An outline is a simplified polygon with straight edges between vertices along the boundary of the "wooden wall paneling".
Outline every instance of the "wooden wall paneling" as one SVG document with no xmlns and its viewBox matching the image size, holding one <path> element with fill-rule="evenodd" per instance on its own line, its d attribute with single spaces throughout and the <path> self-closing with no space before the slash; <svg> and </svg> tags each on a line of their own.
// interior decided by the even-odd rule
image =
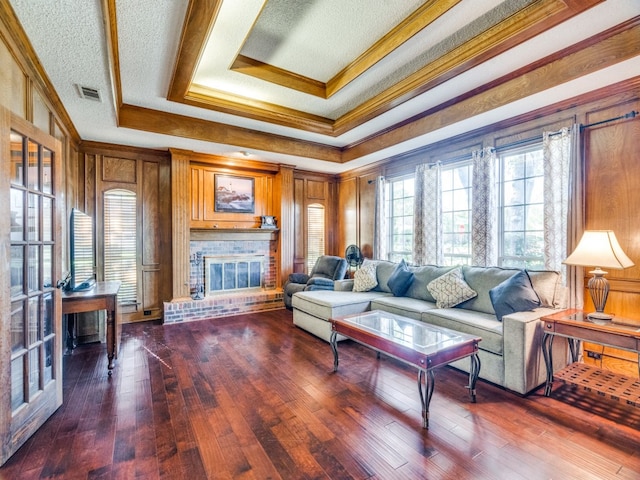
<svg viewBox="0 0 640 480">
<path fill-rule="evenodd" d="M 288 275 L 294 271 L 295 245 L 296 233 L 293 168 L 288 166 L 281 166 L 273 182 L 274 186 L 273 193 L 273 210 L 280 231 L 279 236 L 280 261 L 278 263 L 278 282 L 277 287 L 281 288 L 288 279 Z"/>
<path fill-rule="evenodd" d="M 640 178 L 640 155 L 637 150 L 640 140 L 640 122 L 638 118 L 607 123 L 586 128 L 584 132 L 586 210 L 585 229 L 612 229 L 624 250 L 636 265 L 622 271 L 609 269 L 610 291 L 605 311 L 619 317 L 640 320 L 640 224 L 637 220 L 637 213 L 640 208 L 640 190 L 635 179 Z M 601 367 L 624 374 L 638 375 L 638 355 L 621 350 L 608 348 L 601 356 Z M 585 113 L 585 123 L 591 124 L 623 115 L 631 110 L 640 111 L 640 101 L 636 100 L 597 108 Z M 591 311 L 595 309 L 587 289 L 585 295 L 585 311 Z M 585 269 L 585 285 L 589 278 L 588 269 Z"/>
<path fill-rule="evenodd" d="M 241 170 L 237 172 L 228 168 L 221 169 L 215 167 L 192 165 L 192 182 L 199 181 L 195 191 L 192 191 L 191 200 L 192 217 L 191 228 L 257 228 L 260 224 L 260 216 L 269 214 L 273 207 L 273 196 L 272 191 L 274 174 Z M 224 175 L 234 177 L 251 178 L 254 182 L 254 213 L 216 212 L 215 207 L 215 180 L 218 175 Z M 194 220 L 194 216 L 196 211 L 201 212 L 201 216 Z"/>
<path fill-rule="evenodd" d="M 344 250 L 340 250 L 338 243 L 339 233 L 337 228 L 339 216 L 337 210 L 337 197 L 338 193 L 336 181 L 328 180 L 326 184 L 327 200 L 325 200 L 326 228 L 327 238 L 326 253 L 332 255 L 343 256 Z"/>
<path fill-rule="evenodd" d="M 339 229 L 339 233 L 336 240 L 337 244 L 337 250 L 344 253 L 348 245 L 358 243 L 358 238 L 359 230 L 358 226 L 357 191 L 357 179 L 353 177 L 338 183 L 337 194 L 338 198 L 337 202 L 338 218 L 337 224 Z"/>
<path fill-rule="evenodd" d="M 215 171 L 205 169 L 201 169 L 202 187 L 202 221 L 217 221 L 217 216 L 215 210 Z M 223 223 L 224 228 L 227 226 Z"/>
<path fill-rule="evenodd" d="M 160 244 L 160 253 L 161 257 L 160 266 L 161 270 L 159 275 L 158 282 L 160 292 L 159 296 L 162 302 L 169 301 L 172 297 L 172 232 L 173 228 L 172 223 L 172 206 L 171 183 L 171 166 L 168 157 L 163 157 L 159 163 L 158 187 L 159 195 L 158 206 L 160 215 L 159 222 L 159 229 L 156 233 L 155 241 Z M 163 307 L 163 303 L 159 304 Z"/>
<path fill-rule="evenodd" d="M 191 170 L 191 221 L 194 222 L 204 220 L 204 204 L 203 181 L 202 177 L 204 173 L 202 169 L 192 167 Z"/>
<path fill-rule="evenodd" d="M 141 282 L 138 288 L 142 295 L 140 312 L 135 316 L 137 320 L 144 320 L 152 318 L 161 318 L 163 308 L 160 292 L 161 275 L 162 243 L 157 240 L 162 231 L 161 223 L 160 200 L 161 185 L 159 181 L 160 175 L 158 162 L 140 161 L 141 177 L 142 181 L 139 189 L 142 194 L 140 209 L 142 213 L 142 218 L 140 223 L 141 237 L 139 241 L 141 254 L 140 271 Z"/>
<path fill-rule="evenodd" d="M 378 173 L 372 173 L 367 175 L 359 176 L 358 179 L 358 243 L 364 257 L 372 259 L 374 255 L 375 233 L 376 201 L 376 186 Z"/>
<path fill-rule="evenodd" d="M 190 298 L 189 284 L 190 278 L 190 222 L 191 198 L 190 194 L 191 172 L 189 156 L 177 151 L 171 150 L 171 190 L 172 204 L 171 208 L 172 238 L 172 258 L 173 284 L 172 299 Z"/>
<path fill-rule="evenodd" d="M 26 119 L 26 105 L 27 77 L 16 60 L 13 56 L 5 43 L 0 41 L 0 65 L 3 65 L 0 69 L 0 104 L 21 118 Z"/>
<path fill-rule="evenodd" d="M 300 178 L 294 178 L 294 217 L 293 222 L 295 231 L 294 248 L 293 272 L 298 273 L 304 273 L 306 270 L 306 263 L 305 259 L 306 255 L 306 233 L 305 215 L 306 211 L 305 192 L 305 180 Z"/>
<path fill-rule="evenodd" d="M 640 226 L 636 220 L 637 209 L 640 205 L 640 191 L 637 187 L 636 179 L 640 173 L 640 154 L 637 149 L 640 142 L 640 118 L 613 122 L 589 128 L 585 131 L 585 144 L 587 148 L 586 180 L 588 191 L 586 211 L 587 215 L 586 219 L 588 228 L 612 228 L 626 253 L 636 262 L 636 266 L 616 273 L 615 278 L 640 278 Z M 586 117 L 589 123 L 597 122 L 603 115 L 612 118 L 633 109 L 640 110 L 640 101 L 634 105 L 617 106 Z"/>
<path fill-rule="evenodd" d="M 316 200 L 327 200 L 328 196 L 327 186 L 326 182 L 309 179 L 306 182 L 306 199 L 311 201 Z"/>
<path fill-rule="evenodd" d="M 135 158 L 122 158 L 107 156 L 102 156 L 102 180 L 105 182 L 111 182 L 135 184 L 138 182 L 137 162 Z"/>
<path fill-rule="evenodd" d="M 39 91 L 32 84 L 31 93 L 32 112 L 33 118 L 32 123 L 40 130 L 49 134 L 51 131 L 50 112 Z"/>
</svg>

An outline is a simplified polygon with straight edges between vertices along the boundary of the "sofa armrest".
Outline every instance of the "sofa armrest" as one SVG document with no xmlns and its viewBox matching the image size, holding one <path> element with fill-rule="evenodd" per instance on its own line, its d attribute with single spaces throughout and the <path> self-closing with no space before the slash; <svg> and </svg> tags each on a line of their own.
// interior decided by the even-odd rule
<svg viewBox="0 0 640 480">
<path fill-rule="evenodd" d="M 542 351 L 543 324 L 539 319 L 546 315 L 557 313 L 558 310 L 549 308 L 538 308 L 532 311 L 519 312 L 503 316 L 504 368 L 504 387 L 520 394 L 526 394 L 539 386 L 546 381 L 546 368 Z M 568 352 L 566 342 L 559 341 L 554 343 L 553 349 L 554 370 L 558 370 L 568 364 Z"/>
<path fill-rule="evenodd" d="M 352 279 L 344 279 L 342 280 L 336 280 L 334 283 L 334 290 L 339 291 L 351 291 L 353 290 L 354 280 Z"/>
</svg>

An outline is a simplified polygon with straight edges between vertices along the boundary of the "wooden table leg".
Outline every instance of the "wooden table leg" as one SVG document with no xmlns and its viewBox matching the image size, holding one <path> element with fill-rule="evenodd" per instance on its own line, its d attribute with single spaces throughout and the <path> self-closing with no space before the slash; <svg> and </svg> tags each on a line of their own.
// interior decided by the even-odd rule
<svg viewBox="0 0 640 480">
<path fill-rule="evenodd" d="M 108 375 L 111 376 L 114 366 L 114 362 L 116 347 L 116 330 L 117 330 L 115 322 L 117 321 L 115 311 L 111 310 L 107 310 L 107 343 L 108 371 Z"/>
</svg>

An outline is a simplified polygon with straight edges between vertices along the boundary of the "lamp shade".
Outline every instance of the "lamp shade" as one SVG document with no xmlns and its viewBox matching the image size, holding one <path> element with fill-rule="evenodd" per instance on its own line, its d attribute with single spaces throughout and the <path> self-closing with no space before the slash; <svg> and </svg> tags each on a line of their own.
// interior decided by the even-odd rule
<svg viewBox="0 0 640 480">
<path fill-rule="evenodd" d="M 610 230 L 595 230 L 591 231 L 585 231 L 579 243 L 573 252 L 563 263 L 569 265 L 618 269 L 623 269 L 633 266 L 634 264 L 623 251 L 618 242 L 614 232 Z"/>
</svg>

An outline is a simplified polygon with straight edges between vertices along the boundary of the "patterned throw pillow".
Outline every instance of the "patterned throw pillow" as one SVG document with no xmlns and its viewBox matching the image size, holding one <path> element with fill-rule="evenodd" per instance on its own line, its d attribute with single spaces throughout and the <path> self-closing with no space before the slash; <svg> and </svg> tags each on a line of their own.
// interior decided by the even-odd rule
<svg viewBox="0 0 640 480">
<path fill-rule="evenodd" d="M 432 295 L 436 300 L 436 304 L 438 308 L 448 308 L 452 307 L 477 296 L 477 293 L 471 289 L 464 279 L 461 268 L 455 268 L 449 272 L 435 279 L 428 284 L 427 288 Z"/>
<path fill-rule="evenodd" d="M 372 289 L 378 285 L 376 273 L 376 263 L 370 262 L 371 263 L 366 263 L 359 269 L 355 272 L 354 277 L 354 282 L 353 291 L 357 292 L 361 292 L 368 291 Z"/>
</svg>

